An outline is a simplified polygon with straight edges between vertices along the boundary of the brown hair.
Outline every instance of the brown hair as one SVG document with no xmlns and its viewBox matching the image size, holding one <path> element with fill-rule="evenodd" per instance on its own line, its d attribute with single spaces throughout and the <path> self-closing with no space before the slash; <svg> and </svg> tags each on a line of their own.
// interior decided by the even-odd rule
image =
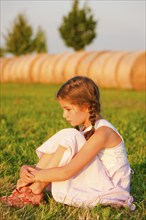
<svg viewBox="0 0 146 220">
<path fill-rule="evenodd" d="M 89 120 L 91 123 L 92 127 L 90 131 L 85 132 L 84 137 L 85 135 L 86 140 L 88 140 L 95 131 L 94 125 L 95 125 L 97 118 L 97 116 L 100 112 L 100 95 L 99 90 L 97 86 L 94 82 L 94 81 L 87 77 L 83 76 L 75 76 L 64 83 L 58 91 L 56 97 L 59 98 L 64 99 L 72 103 L 72 104 L 79 105 L 88 104 L 89 106 L 89 111 L 90 117 L 89 115 Z"/>
</svg>

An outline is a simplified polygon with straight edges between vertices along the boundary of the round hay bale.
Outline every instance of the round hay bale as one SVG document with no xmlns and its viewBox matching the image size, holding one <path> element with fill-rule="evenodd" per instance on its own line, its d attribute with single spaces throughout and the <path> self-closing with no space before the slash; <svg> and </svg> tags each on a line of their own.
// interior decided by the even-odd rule
<svg viewBox="0 0 146 220">
<path fill-rule="evenodd" d="M 43 53 L 36 55 L 36 56 L 34 60 L 33 60 L 30 66 L 30 74 L 31 82 L 35 82 L 35 83 L 40 81 L 40 68 L 43 61 L 47 56 L 48 58 L 48 54 L 44 53 Z"/>
<path fill-rule="evenodd" d="M 56 83 L 56 78 L 54 73 L 54 69 L 58 61 L 61 59 L 62 55 L 63 54 L 58 54 L 54 55 L 50 61 L 47 69 L 46 82 L 47 83 Z"/>
<path fill-rule="evenodd" d="M 103 82 L 103 70 L 104 66 L 107 61 L 114 53 L 115 52 L 103 51 L 96 57 L 96 59 L 94 61 L 90 66 L 89 70 L 89 74 L 88 76 L 95 81 L 95 84 L 96 82 L 98 86 L 102 87 L 103 83 L 102 80 Z"/>
<path fill-rule="evenodd" d="M 30 68 L 33 61 L 36 57 L 36 55 L 34 54 L 30 55 L 26 55 L 24 58 L 24 61 L 21 65 L 22 69 L 21 73 L 19 71 L 19 74 L 21 74 L 21 77 L 22 82 L 28 83 L 31 82 L 30 73 Z"/>
<path fill-rule="evenodd" d="M 0 82 L 4 82 L 4 69 L 7 63 L 9 62 L 10 58 L 0 58 Z"/>
<path fill-rule="evenodd" d="M 30 59 L 28 58 L 32 56 L 30 55 L 24 55 L 20 57 L 20 58 L 16 60 L 15 75 L 17 82 L 23 82 L 23 74 L 22 76 L 23 69 L 25 65 L 27 59 Z"/>
<path fill-rule="evenodd" d="M 118 66 L 121 60 L 124 56 L 128 54 L 128 52 L 124 52 L 120 51 L 122 52 L 117 52 L 110 56 L 106 63 L 105 64 L 103 68 L 102 86 L 105 88 L 117 88 L 118 86 L 116 78 L 116 74 Z"/>
<path fill-rule="evenodd" d="M 41 83 L 47 83 L 47 80 L 49 82 L 48 72 L 48 68 L 49 64 L 55 55 L 48 55 L 42 62 L 40 68 L 40 73 L 39 78 Z"/>
<path fill-rule="evenodd" d="M 14 82 L 15 80 L 13 75 L 16 61 L 18 58 L 19 57 L 15 57 L 15 58 L 11 64 L 11 68 L 9 70 L 9 80 L 10 82 Z"/>
<path fill-rule="evenodd" d="M 23 57 L 24 56 L 19 56 L 21 57 L 16 57 L 18 58 L 14 61 L 14 65 L 12 67 L 11 76 L 10 74 L 11 81 L 16 82 L 18 81 L 17 70 L 17 69 L 19 66 Z"/>
<path fill-rule="evenodd" d="M 101 52 L 97 52 L 94 51 L 90 52 L 84 56 L 82 60 L 80 62 L 77 67 L 77 75 L 89 76 L 87 75 L 89 75 L 89 69 L 91 64 L 96 58 L 99 54 Z"/>
<path fill-rule="evenodd" d="M 57 61 L 55 66 L 54 67 L 54 75 L 55 83 L 63 83 L 65 81 L 64 76 L 63 72 L 64 73 L 65 66 L 67 62 L 72 55 L 72 53 L 63 53 L 59 60 Z"/>
<path fill-rule="evenodd" d="M 9 60 L 5 65 L 3 69 L 3 81 L 6 82 L 11 82 L 11 76 L 12 72 L 11 74 L 12 69 L 12 65 L 13 67 L 15 60 L 18 58 L 14 57 L 11 57 L 13 58 L 9 58 Z"/>
<path fill-rule="evenodd" d="M 121 60 L 117 69 L 117 78 L 118 86 L 121 88 L 126 89 L 130 89 L 141 90 L 145 89 L 145 71 L 146 53 L 144 52 L 132 52 L 123 57 L 123 59 Z"/>
<path fill-rule="evenodd" d="M 14 59 L 12 66 L 11 64 L 11 70 L 9 76 L 10 81 L 13 82 L 17 82 L 18 81 L 17 76 L 17 68 L 20 64 L 21 60 L 24 56 L 18 56 L 20 57 L 16 57 L 15 61 Z"/>
<path fill-rule="evenodd" d="M 64 67 L 64 71 L 63 73 L 65 81 L 77 75 L 77 68 L 79 64 L 82 60 L 89 52 L 81 51 L 77 52 L 76 52 L 71 55 L 67 61 Z"/>
<path fill-rule="evenodd" d="M 145 90 L 146 88 L 146 52 L 142 52 L 138 54 L 136 59 L 133 65 L 131 72 L 131 81 L 133 89 L 138 90 Z"/>
</svg>

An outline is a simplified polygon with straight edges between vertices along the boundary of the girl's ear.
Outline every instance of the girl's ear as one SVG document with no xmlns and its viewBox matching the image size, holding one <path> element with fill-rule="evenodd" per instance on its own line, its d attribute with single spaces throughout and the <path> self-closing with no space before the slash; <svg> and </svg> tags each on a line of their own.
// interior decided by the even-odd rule
<svg viewBox="0 0 146 220">
<path fill-rule="evenodd" d="M 84 104 L 83 109 L 82 107 L 83 111 L 88 112 L 89 112 L 89 104 Z"/>
</svg>

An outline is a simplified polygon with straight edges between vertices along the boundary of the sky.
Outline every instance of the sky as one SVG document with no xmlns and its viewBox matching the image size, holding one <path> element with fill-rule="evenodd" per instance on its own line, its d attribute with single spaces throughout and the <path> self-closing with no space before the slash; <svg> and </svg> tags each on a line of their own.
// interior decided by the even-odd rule
<svg viewBox="0 0 146 220">
<path fill-rule="evenodd" d="M 104 50 L 127 51 L 145 51 L 145 21 L 146 13 L 145 8 L 146 4 L 146 0 L 87 0 L 87 4 L 91 9 L 95 20 L 98 21 L 97 29 L 96 30 L 97 36 L 94 40 L 90 45 L 86 46 L 86 50 L 95 51 Z M 1 35 L 0 46 L 4 46 L 4 39 L 2 36 L 7 33 L 7 30 L 11 30 L 12 25 L 15 18 L 21 13 L 25 14 L 28 22 L 33 28 L 35 32 L 39 26 L 46 32 L 48 52 L 52 54 L 57 53 L 61 53 L 67 51 L 73 51 L 72 49 L 65 46 L 64 42 L 61 38 L 58 29 L 62 22 L 64 16 L 68 14 L 72 7 L 73 0 L 16 0 L 0 0 L 1 5 L 1 9 L 0 29 Z M 81 8 L 83 7 L 85 0 L 80 0 L 79 4 Z"/>
</svg>

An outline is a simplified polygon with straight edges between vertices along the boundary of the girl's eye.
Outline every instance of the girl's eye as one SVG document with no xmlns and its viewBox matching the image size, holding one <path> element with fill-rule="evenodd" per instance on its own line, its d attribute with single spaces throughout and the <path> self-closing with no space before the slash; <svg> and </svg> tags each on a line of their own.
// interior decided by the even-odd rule
<svg viewBox="0 0 146 220">
<path fill-rule="evenodd" d="M 66 111 L 70 111 L 70 109 L 65 108 L 62 110 Z"/>
</svg>

